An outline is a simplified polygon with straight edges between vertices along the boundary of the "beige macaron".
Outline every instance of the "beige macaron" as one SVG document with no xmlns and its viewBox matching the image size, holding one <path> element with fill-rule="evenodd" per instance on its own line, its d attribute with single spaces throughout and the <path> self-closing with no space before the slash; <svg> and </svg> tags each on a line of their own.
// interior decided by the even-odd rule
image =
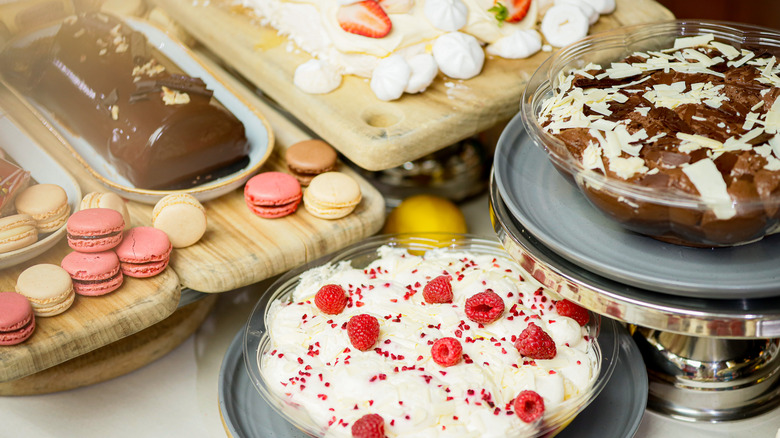
<svg viewBox="0 0 780 438">
<path fill-rule="evenodd" d="M 119 212 L 123 217 L 125 225 L 123 229 L 127 230 L 131 228 L 131 218 L 125 200 L 117 194 L 110 192 L 90 192 L 82 198 L 80 205 L 80 210 L 95 208 L 108 208 Z"/>
<path fill-rule="evenodd" d="M 360 202 L 362 197 L 359 185 L 352 177 L 340 172 L 327 172 L 316 176 L 311 181 L 303 196 L 304 207 L 311 214 L 322 219 L 338 219 L 350 214 Z"/>
<path fill-rule="evenodd" d="M 36 222 L 30 215 L 24 214 L 16 214 L 0 219 L 0 253 L 4 253 L 23 248 L 37 242 L 38 238 L 38 234 L 36 226 Z"/>
<path fill-rule="evenodd" d="M 55 231 L 65 225 L 70 213 L 70 206 L 68 202 L 67 194 L 63 188 L 54 184 L 36 184 L 27 188 L 18 195 L 14 201 L 14 205 L 18 213 L 30 215 L 36 222 L 36 227 L 39 233 L 49 233 Z"/>
<path fill-rule="evenodd" d="M 163 231 L 167 234 L 174 248 L 181 248 L 189 246 L 199 241 L 207 229 L 207 221 L 205 208 L 196 198 L 188 194 L 170 194 L 160 199 L 156 204 L 152 213 L 152 222 L 154 227 Z"/>
<path fill-rule="evenodd" d="M 35 316 L 46 317 L 54 316 L 63 313 L 73 304 L 75 297 L 71 276 L 66 270 L 59 266 L 51 264 L 38 264 L 28 268 L 19 275 L 16 285 L 16 292 L 26 296 L 32 306 Z"/>
</svg>

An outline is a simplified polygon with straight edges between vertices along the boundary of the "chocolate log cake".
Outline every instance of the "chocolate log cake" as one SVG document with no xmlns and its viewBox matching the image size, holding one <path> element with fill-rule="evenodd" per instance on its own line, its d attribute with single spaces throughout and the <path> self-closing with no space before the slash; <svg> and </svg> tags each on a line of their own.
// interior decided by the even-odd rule
<svg viewBox="0 0 780 438">
<path fill-rule="evenodd" d="M 242 123 L 215 100 L 203 81 L 180 73 L 171 63 L 151 46 L 144 35 L 116 18 L 100 12 L 70 17 L 64 21 L 55 35 L 38 39 L 26 45 L 14 45 L 2 54 L 2 73 L 11 84 L 49 111 L 73 133 L 81 137 L 87 142 L 137 188 L 150 189 L 177 189 L 191 187 L 247 166 L 249 146 Z"/>
</svg>

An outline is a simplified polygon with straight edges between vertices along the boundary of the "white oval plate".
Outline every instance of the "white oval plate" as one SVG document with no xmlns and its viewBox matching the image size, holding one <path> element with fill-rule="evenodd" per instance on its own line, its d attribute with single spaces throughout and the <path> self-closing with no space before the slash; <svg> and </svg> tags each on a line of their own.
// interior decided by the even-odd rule
<svg viewBox="0 0 780 438">
<path fill-rule="evenodd" d="M 31 173 L 31 177 L 38 183 L 47 183 L 59 185 L 65 190 L 72 213 L 77 210 L 81 200 L 81 192 L 78 184 L 75 179 L 25 133 L 0 109 L 0 147 L 20 166 Z M 35 243 L 26 247 L 0 254 L 0 269 L 4 269 L 34 258 L 49 249 L 65 236 L 66 228 L 64 223 L 60 228 L 46 235 Z"/>
<path fill-rule="evenodd" d="M 186 46 L 170 37 L 163 30 L 148 22 L 136 18 L 122 17 L 124 22 L 147 37 L 149 43 L 180 68 L 185 74 L 202 79 L 218 101 L 243 123 L 249 144 L 249 162 L 246 167 L 236 172 L 195 187 L 179 190 L 152 190 L 137 188 L 125 178 L 119 175 L 115 167 L 98 154 L 92 146 L 81 137 L 60 123 L 52 113 L 9 85 L 10 89 L 31 108 L 42 122 L 71 152 L 91 174 L 110 190 L 130 200 L 149 204 L 153 204 L 166 195 L 174 193 L 189 193 L 202 202 L 219 197 L 241 186 L 253 175 L 257 172 L 270 155 L 275 141 L 270 126 L 262 114 L 241 98 L 206 66 L 200 62 Z M 58 24 L 35 32 L 13 41 L 10 45 L 25 44 L 34 39 L 52 35 L 60 28 Z"/>
</svg>

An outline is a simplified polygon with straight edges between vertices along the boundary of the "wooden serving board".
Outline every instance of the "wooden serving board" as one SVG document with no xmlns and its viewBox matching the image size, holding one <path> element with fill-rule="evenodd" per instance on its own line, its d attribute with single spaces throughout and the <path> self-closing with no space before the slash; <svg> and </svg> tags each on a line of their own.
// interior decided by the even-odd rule
<svg viewBox="0 0 780 438">
<path fill-rule="evenodd" d="M 299 90 L 291 83 L 296 67 L 311 57 L 301 50 L 288 50 L 289 40 L 277 35 L 273 28 L 261 26 L 248 13 L 227 7 L 228 0 L 197 2 L 190 0 L 150 0 L 166 10 L 203 44 L 231 65 L 242 75 L 287 109 L 296 117 L 358 165 L 368 170 L 381 170 L 393 167 L 440 149 L 510 118 L 518 111 L 522 93 L 530 76 L 550 53 L 541 52 L 528 59 L 512 60 L 488 57 L 481 75 L 469 80 L 454 80 L 440 75 L 424 93 L 417 95 L 405 95 L 397 101 L 385 102 L 378 100 L 370 89 L 366 79 L 348 75 L 337 90 L 325 95 L 310 95 Z M 617 8 L 613 14 L 603 16 L 590 28 L 592 33 L 628 25 L 673 19 L 671 12 L 653 0 L 617 0 Z"/>
<path fill-rule="evenodd" d="M 169 267 L 159 275 L 147 279 L 125 278 L 123 285 L 115 291 L 100 297 L 87 297 L 77 296 L 74 303 L 65 313 L 52 317 L 36 317 L 36 328 L 32 336 L 23 343 L 12 346 L 0 346 L 0 382 L 5 382 L 33 374 L 87 353 L 142 330 L 166 318 L 176 310 L 180 296 L 179 281 L 174 271 Z M 59 265 L 63 257 L 71 251 L 64 239 L 46 253 L 28 262 L 0 271 L 0 291 L 13 291 L 19 274 L 29 266 L 39 263 L 49 263 Z"/>
<path fill-rule="evenodd" d="M 16 380 L 0 383 L 0 396 L 15 396 L 44 394 L 73 389 L 98 383 L 129 373 L 146 365 L 163 356 L 178 346 L 198 329 L 216 303 L 218 295 L 212 295 L 180 308 L 164 320 L 139 332 L 58 365 Z"/>
</svg>

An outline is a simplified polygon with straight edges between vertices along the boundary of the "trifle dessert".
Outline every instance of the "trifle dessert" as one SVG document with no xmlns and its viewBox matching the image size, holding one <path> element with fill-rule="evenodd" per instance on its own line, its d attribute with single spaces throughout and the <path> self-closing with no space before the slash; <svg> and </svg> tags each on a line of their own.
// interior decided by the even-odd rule
<svg viewBox="0 0 780 438">
<path fill-rule="evenodd" d="M 699 35 L 679 37 L 668 47 L 636 51 L 623 59 L 602 65 L 567 59 L 582 66 L 550 78 L 556 83 L 547 99 L 539 103 L 532 134 L 540 137 L 554 164 L 576 180 L 592 203 L 633 230 L 672 242 L 690 245 L 721 246 L 751 242 L 778 230 L 780 219 L 780 103 L 780 68 L 774 54 L 762 49 L 741 47 L 716 39 L 712 32 Z M 609 50 L 610 36 L 585 42 L 582 47 L 571 47 L 571 53 L 597 54 L 600 49 Z M 646 26 L 638 29 L 645 37 L 662 30 Z M 543 132 L 533 134 L 540 127 Z"/>
<path fill-rule="evenodd" d="M 616 8 L 613 0 L 539 0 L 227 0 L 232 4 L 258 17 L 262 24 L 271 26 L 315 58 L 297 67 L 293 80 L 296 86 L 307 93 L 327 93 L 338 88 L 345 73 L 369 78 L 372 91 L 380 100 L 394 100 L 406 93 L 416 93 L 426 90 L 439 72 L 453 79 L 469 79 L 481 73 L 486 55 L 512 59 L 527 58 L 543 48 L 542 32 L 548 45 L 560 47 L 584 37 L 599 15 L 610 13 Z"/>
<path fill-rule="evenodd" d="M 276 407 L 304 431 L 318 436 L 495 437 L 539 436 L 562 428 L 594 396 L 600 369 L 600 353 L 594 337 L 597 329 L 586 310 L 570 302 L 556 298 L 499 251 L 435 248 L 423 253 L 396 246 L 377 246 L 374 261 L 362 268 L 353 267 L 350 260 L 322 265 L 302 273 L 295 286 L 269 304 L 265 318 L 269 338 L 257 351 L 258 372 Z"/>
</svg>

